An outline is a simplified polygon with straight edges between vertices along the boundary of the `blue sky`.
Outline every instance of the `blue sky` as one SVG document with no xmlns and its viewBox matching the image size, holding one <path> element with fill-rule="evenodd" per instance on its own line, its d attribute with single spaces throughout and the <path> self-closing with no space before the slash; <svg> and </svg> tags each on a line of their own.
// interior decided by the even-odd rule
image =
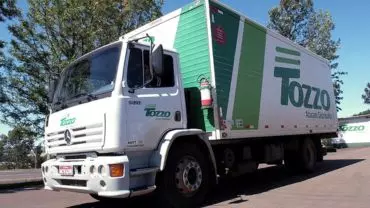
<svg viewBox="0 0 370 208">
<path fill-rule="evenodd" d="M 366 0 L 357 0 L 350 3 L 347 1 L 314 0 L 316 10 L 320 9 L 330 12 L 336 25 L 333 35 L 335 39 L 341 38 L 341 47 L 338 53 L 341 57 L 338 59 L 339 65 L 339 69 L 348 72 L 347 76 L 343 77 L 344 83 L 343 87 L 344 93 L 344 99 L 341 105 L 343 110 L 339 113 L 339 117 L 343 117 L 351 115 L 370 108 L 370 105 L 364 105 L 361 98 L 361 95 L 367 82 L 370 82 L 370 67 L 366 64 L 370 59 L 370 27 L 368 27 L 370 19 L 370 14 L 367 9 L 370 8 L 370 1 Z M 280 0 L 222 0 L 222 2 L 234 8 L 254 20 L 265 26 L 268 21 L 268 10 L 278 4 Z M 172 11 L 192 1 L 190 0 L 166 0 L 163 9 L 164 14 Z M 0 39 L 7 40 L 11 38 L 6 29 L 6 24 L 0 24 Z M 5 133 L 10 129 L 5 126 L 0 124 L 0 134 Z M 23 10 L 27 7 L 24 0 L 19 0 L 18 3 Z"/>
</svg>

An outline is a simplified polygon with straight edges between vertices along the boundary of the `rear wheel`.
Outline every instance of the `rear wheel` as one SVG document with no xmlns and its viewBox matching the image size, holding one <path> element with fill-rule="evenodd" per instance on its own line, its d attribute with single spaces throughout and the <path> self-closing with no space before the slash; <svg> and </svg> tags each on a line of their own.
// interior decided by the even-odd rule
<svg viewBox="0 0 370 208">
<path fill-rule="evenodd" d="M 174 207 L 193 207 L 199 204 L 203 201 L 208 190 L 209 182 L 209 170 L 210 170 L 208 161 L 202 153 L 197 145 L 185 143 L 174 147 L 169 154 L 164 172 L 161 175 L 158 190 L 164 200 Z"/>
<path fill-rule="evenodd" d="M 313 139 L 308 139 L 305 139 L 301 146 L 301 162 L 300 162 L 303 171 L 311 172 L 314 171 L 317 159 L 317 153 L 316 148 L 312 140 Z"/>
<path fill-rule="evenodd" d="M 299 148 L 295 150 L 290 149 L 285 151 L 284 164 L 287 167 L 292 170 L 299 171 L 310 172 L 314 171 L 317 159 L 317 151 L 312 139 L 308 138 L 306 138 L 299 144 Z"/>
</svg>

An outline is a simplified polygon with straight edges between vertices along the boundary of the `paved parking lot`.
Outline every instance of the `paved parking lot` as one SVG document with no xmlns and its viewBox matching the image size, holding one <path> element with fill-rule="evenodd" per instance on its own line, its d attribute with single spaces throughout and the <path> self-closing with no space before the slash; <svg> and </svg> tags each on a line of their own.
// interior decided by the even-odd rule
<svg viewBox="0 0 370 208">
<path fill-rule="evenodd" d="M 319 164 L 316 172 L 308 175 L 293 175 L 288 172 L 282 167 L 273 166 L 261 168 L 257 173 L 248 175 L 230 180 L 223 180 L 212 192 L 204 205 L 206 207 L 236 207 L 259 208 L 326 208 L 330 207 L 343 208 L 366 208 L 370 207 L 370 148 L 361 148 L 357 149 L 345 149 L 335 153 L 329 153 L 324 162 Z M 96 208 L 103 207 L 111 207 L 110 205 L 97 202 L 88 195 L 65 192 L 56 192 L 46 191 L 39 188 L 30 188 L 26 189 L 6 190 L 0 190 L 0 208 L 16 208 L 25 207 L 29 208 L 56 207 L 83 208 L 92 207 Z M 154 201 L 152 197 L 140 197 L 126 201 L 119 207 L 161 207 L 153 204 Z"/>
</svg>

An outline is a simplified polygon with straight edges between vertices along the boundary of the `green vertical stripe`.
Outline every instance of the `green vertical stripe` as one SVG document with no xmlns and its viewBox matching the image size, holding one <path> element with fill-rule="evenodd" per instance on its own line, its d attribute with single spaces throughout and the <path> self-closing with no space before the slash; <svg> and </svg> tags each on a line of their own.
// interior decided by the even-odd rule
<svg viewBox="0 0 370 208">
<path fill-rule="evenodd" d="M 238 129 L 245 130 L 247 125 L 254 126 L 254 130 L 258 128 L 260 108 L 263 75 L 266 37 L 266 30 L 261 28 L 250 22 L 245 22 L 242 46 L 239 68 L 233 113 L 233 120 L 241 119 L 243 120 L 244 128 L 238 128 L 234 125 L 233 129 L 238 130 Z"/>
<path fill-rule="evenodd" d="M 231 82 L 232 72 L 233 74 L 234 60 L 235 52 L 238 34 L 239 26 L 240 16 L 233 12 L 227 9 L 222 7 L 216 3 L 211 1 L 210 3 L 211 9 L 210 13 L 212 16 L 212 32 L 214 60 L 214 66 L 216 83 L 217 97 L 217 102 L 219 106 L 222 110 L 222 115 L 223 119 L 226 119 Z M 217 41 L 217 37 L 219 39 L 220 31 L 224 31 L 224 42 Z M 220 10 L 221 12 L 217 11 Z"/>
<path fill-rule="evenodd" d="M 287 54 L 296 56 L 300 56 L 300 52 L 293 50 L 285 48 L 280 47 L 276 47 L 276 51 L 279 52 Z"/>
<path fill-rule="evenodd" d="M 275 57 L 275 61 L 277 62 L 290 64 L 299 65 L 300 65 L 300 60 L 291 59 L 282 57 Z"/>
<path fill-rule="evenodd" d="M 210 132 L 214 130 L 214 121 L 213 112 L 211 109 L 201 110 L 201 101 L 200 97 L 199 84 L 197 80 L 200 75 L 207 77 L 210 77 L 210 66 L 209 49 L 208 34 L 205 11 L 204 1 L 200 1 L 200 3 L 194 2 L 182 8 L 174 45 L 175 49 L 178 51 L 179 55 L 183 84 L 189 98 L 187 101 L 190 105 L 188 109 L 188 124 L 189 128 L 198 128 Z"/>
</svg>

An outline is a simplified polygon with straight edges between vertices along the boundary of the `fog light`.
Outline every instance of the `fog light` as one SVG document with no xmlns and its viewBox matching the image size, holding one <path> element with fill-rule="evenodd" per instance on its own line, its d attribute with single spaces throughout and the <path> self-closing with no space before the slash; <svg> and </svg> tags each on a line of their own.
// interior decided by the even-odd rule
<svg viewBox="0 0 370 208">
<path fill-rule="evenodd" d="M 102 180 L 101 179 L 100 184 L 102 187 L 105 187 L 106 183 Z"/>
<path fill-rule="evenodd" d="M 47 182 L 47 181 L 45 177 L 43 178 L 45 185 Z"/>
<path fill-rule="evenodd" d="M 119 177 L 124 176 L 124 165 L 122 164 L 111 164 L 109 165 L 110 169 L 110 176 L 113 177 Z"/>
</svg>

